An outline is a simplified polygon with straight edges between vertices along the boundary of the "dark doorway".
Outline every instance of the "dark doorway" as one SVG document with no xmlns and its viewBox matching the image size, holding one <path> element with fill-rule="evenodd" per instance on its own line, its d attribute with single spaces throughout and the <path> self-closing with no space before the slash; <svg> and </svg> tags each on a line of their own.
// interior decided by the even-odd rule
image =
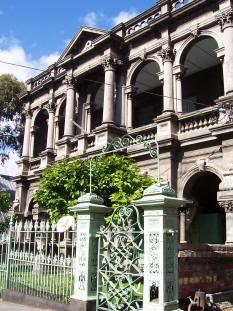
<svg viewBox="0 0 233 311">
<path fill-rule="evenodd" d="M 186 219 L 187 225 L 186 224 L 187 232 L 187 241 L 194 243 L 199 243 L 220 244 L 225 243 L 225 215 L 224 211 L 220 207 L 217 201 L 217 193 L 219 190 L 219 185 L 221 181 L 218 176 L 210 172 L 205 171 L 199 173 L 192 177 L 185 187 L 184 196 L 188 199 L 192 200 L 193 202 L 192 206 L 189 209 Z"/>
</svg>

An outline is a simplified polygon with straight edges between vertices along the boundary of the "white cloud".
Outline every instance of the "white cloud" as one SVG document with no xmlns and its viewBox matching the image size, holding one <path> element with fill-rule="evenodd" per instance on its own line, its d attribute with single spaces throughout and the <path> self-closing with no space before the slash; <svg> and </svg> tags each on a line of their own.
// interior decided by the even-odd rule
<svg viewBox="0 0 233 311">
<path fill-rule="evenodd" d="M 98 13 L 92 12 L 90 12 L 85 15 L 87 16 L 84 16 L 83 21 L 86 26 L 95 27 L 97 26 L 97 21 L 98 23 L 99 18 L 97 14 Z"/>
<path fill-rule="evenodd" d="M 15 176 L 17 171 L 17 166 L 16 161 L 20 159 L 19 158 L 18 155 L 14 152 L 11 151 L 9 154 L 9 160 L 8 160 L 3 164 L 5 165 L 0 165 L 0 174 L 8 175 L 13 176 Z"/>
<path fill-rule="evenodd" d="M 115 25 L 126 22 L 134 17 L 138 15 L 138 14 L 137 10 L 133 9 L 132 9 L 128 11 L 120 11 L 118 15 L 114 17 L 113 18 L 113 25 Z"/>
<path fill-rule="evenodd" d="M 3 61 L 11 63 L 18 64 L 35 68 L 45 69 L 57 60 L 60 55 L 56 52 L 52 53 L 48 55 L 44 55 L 37 59 L 33 59 L 30 54 L 27 54 L 25 50 L 17 40 L 3 36 L 0 36 L 0 61 Z M 38 74 L 40 72 L 28 68 L 24 68 L 10 65 L 2 63 L 0 63 L 0 74 L 6 73 L 10 73 L 17 77 L 19 80 L 24 81 Z M 10 159 L 5 162 L 4 166 L 0 165 L 0 173 L 8 175 L 15 175 L 17 170 L 17 166 L 15 162 L 19 157 L 13 152 L 9 152 Z"/>
<path fill-rule="evenodd" d="M 25 66 L 42 69 L 46 69 L 47 67 L 58 59 L 59 55 L 57 52 L 52 53 L 48 55 L 43 56 L 38 59 L 33 59 L 30 54 L 27 54 L 25 50 L 17 40 L 11 38 L 7 38 L 3 36 L 0 39 L 0 61 L 3 61 L 11 63 L 18 64 Z M 10 73 L 17 77 L 20 81 L 25 81 L 29 78 L 34 76 L 40 72 L 34 70 L 25 68 L 13 66 L 7 64 L 1 63 L 0 66 L 0 74 L 6 73 Z"/>
</svg>

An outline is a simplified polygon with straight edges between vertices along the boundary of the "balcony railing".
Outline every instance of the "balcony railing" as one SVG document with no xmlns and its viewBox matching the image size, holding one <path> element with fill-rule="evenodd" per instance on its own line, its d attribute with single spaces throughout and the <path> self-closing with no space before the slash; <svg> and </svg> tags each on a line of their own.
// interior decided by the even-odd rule
<svg viewBox="0 0 233 311">
<path fill-rule="evenodd" d="M 36 158 L 31 160 L 30 161 L 30 171 L 32 171 L 40 168 L 41 164 L 41 158 Z"/>
<path fill-rule="evenodd" d="M 185 133 L 210 127 L 217 124 L 218 123 L 219 109 L 219 108 L 215 106 L 216 107 L 211 107 L 189 113 L 184 114 L 179 118 L 180 122 L 179 129 L 180 133 Z"/>
</svg>

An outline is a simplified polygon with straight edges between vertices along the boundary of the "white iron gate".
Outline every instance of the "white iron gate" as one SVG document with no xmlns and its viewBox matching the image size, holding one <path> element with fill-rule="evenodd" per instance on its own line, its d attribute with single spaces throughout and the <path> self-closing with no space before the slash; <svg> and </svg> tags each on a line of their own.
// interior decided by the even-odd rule
<svg viewBox="0 0 233 311">
<path fill-rule="evenodd" d="M 68 303 L 73 292 L 74 280 L 74 265 L 76 253 L 76 231 L 75 225 L 69 230 L 63 233 L 57 232 L 55 223 L 51 224 L 47 221 L 35 221 L 15 222 L 15 224 L 11 224 L 9 231 L 0 234 L 0 295 L 5 288 L 42 298 L 49 299 L 62 303 Z"/>
</svg>

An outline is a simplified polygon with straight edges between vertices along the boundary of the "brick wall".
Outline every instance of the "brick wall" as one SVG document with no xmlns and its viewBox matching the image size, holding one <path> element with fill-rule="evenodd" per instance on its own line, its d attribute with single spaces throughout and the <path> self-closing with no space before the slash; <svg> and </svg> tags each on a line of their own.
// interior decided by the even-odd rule
<svg viewBox="0 0 233 311">
<path fill-rule="evenodd" d="M 233 246 L 221 245 L 209 245 L 205 244 L 201 245 L 187 244 L 179 244 L 179 296 L 181 300 L 190 296 L 194 296 L 195 291 L 199 289 L 207 293 L 214 293 L 229 290 L 233 290 Z"/>
</svg>

